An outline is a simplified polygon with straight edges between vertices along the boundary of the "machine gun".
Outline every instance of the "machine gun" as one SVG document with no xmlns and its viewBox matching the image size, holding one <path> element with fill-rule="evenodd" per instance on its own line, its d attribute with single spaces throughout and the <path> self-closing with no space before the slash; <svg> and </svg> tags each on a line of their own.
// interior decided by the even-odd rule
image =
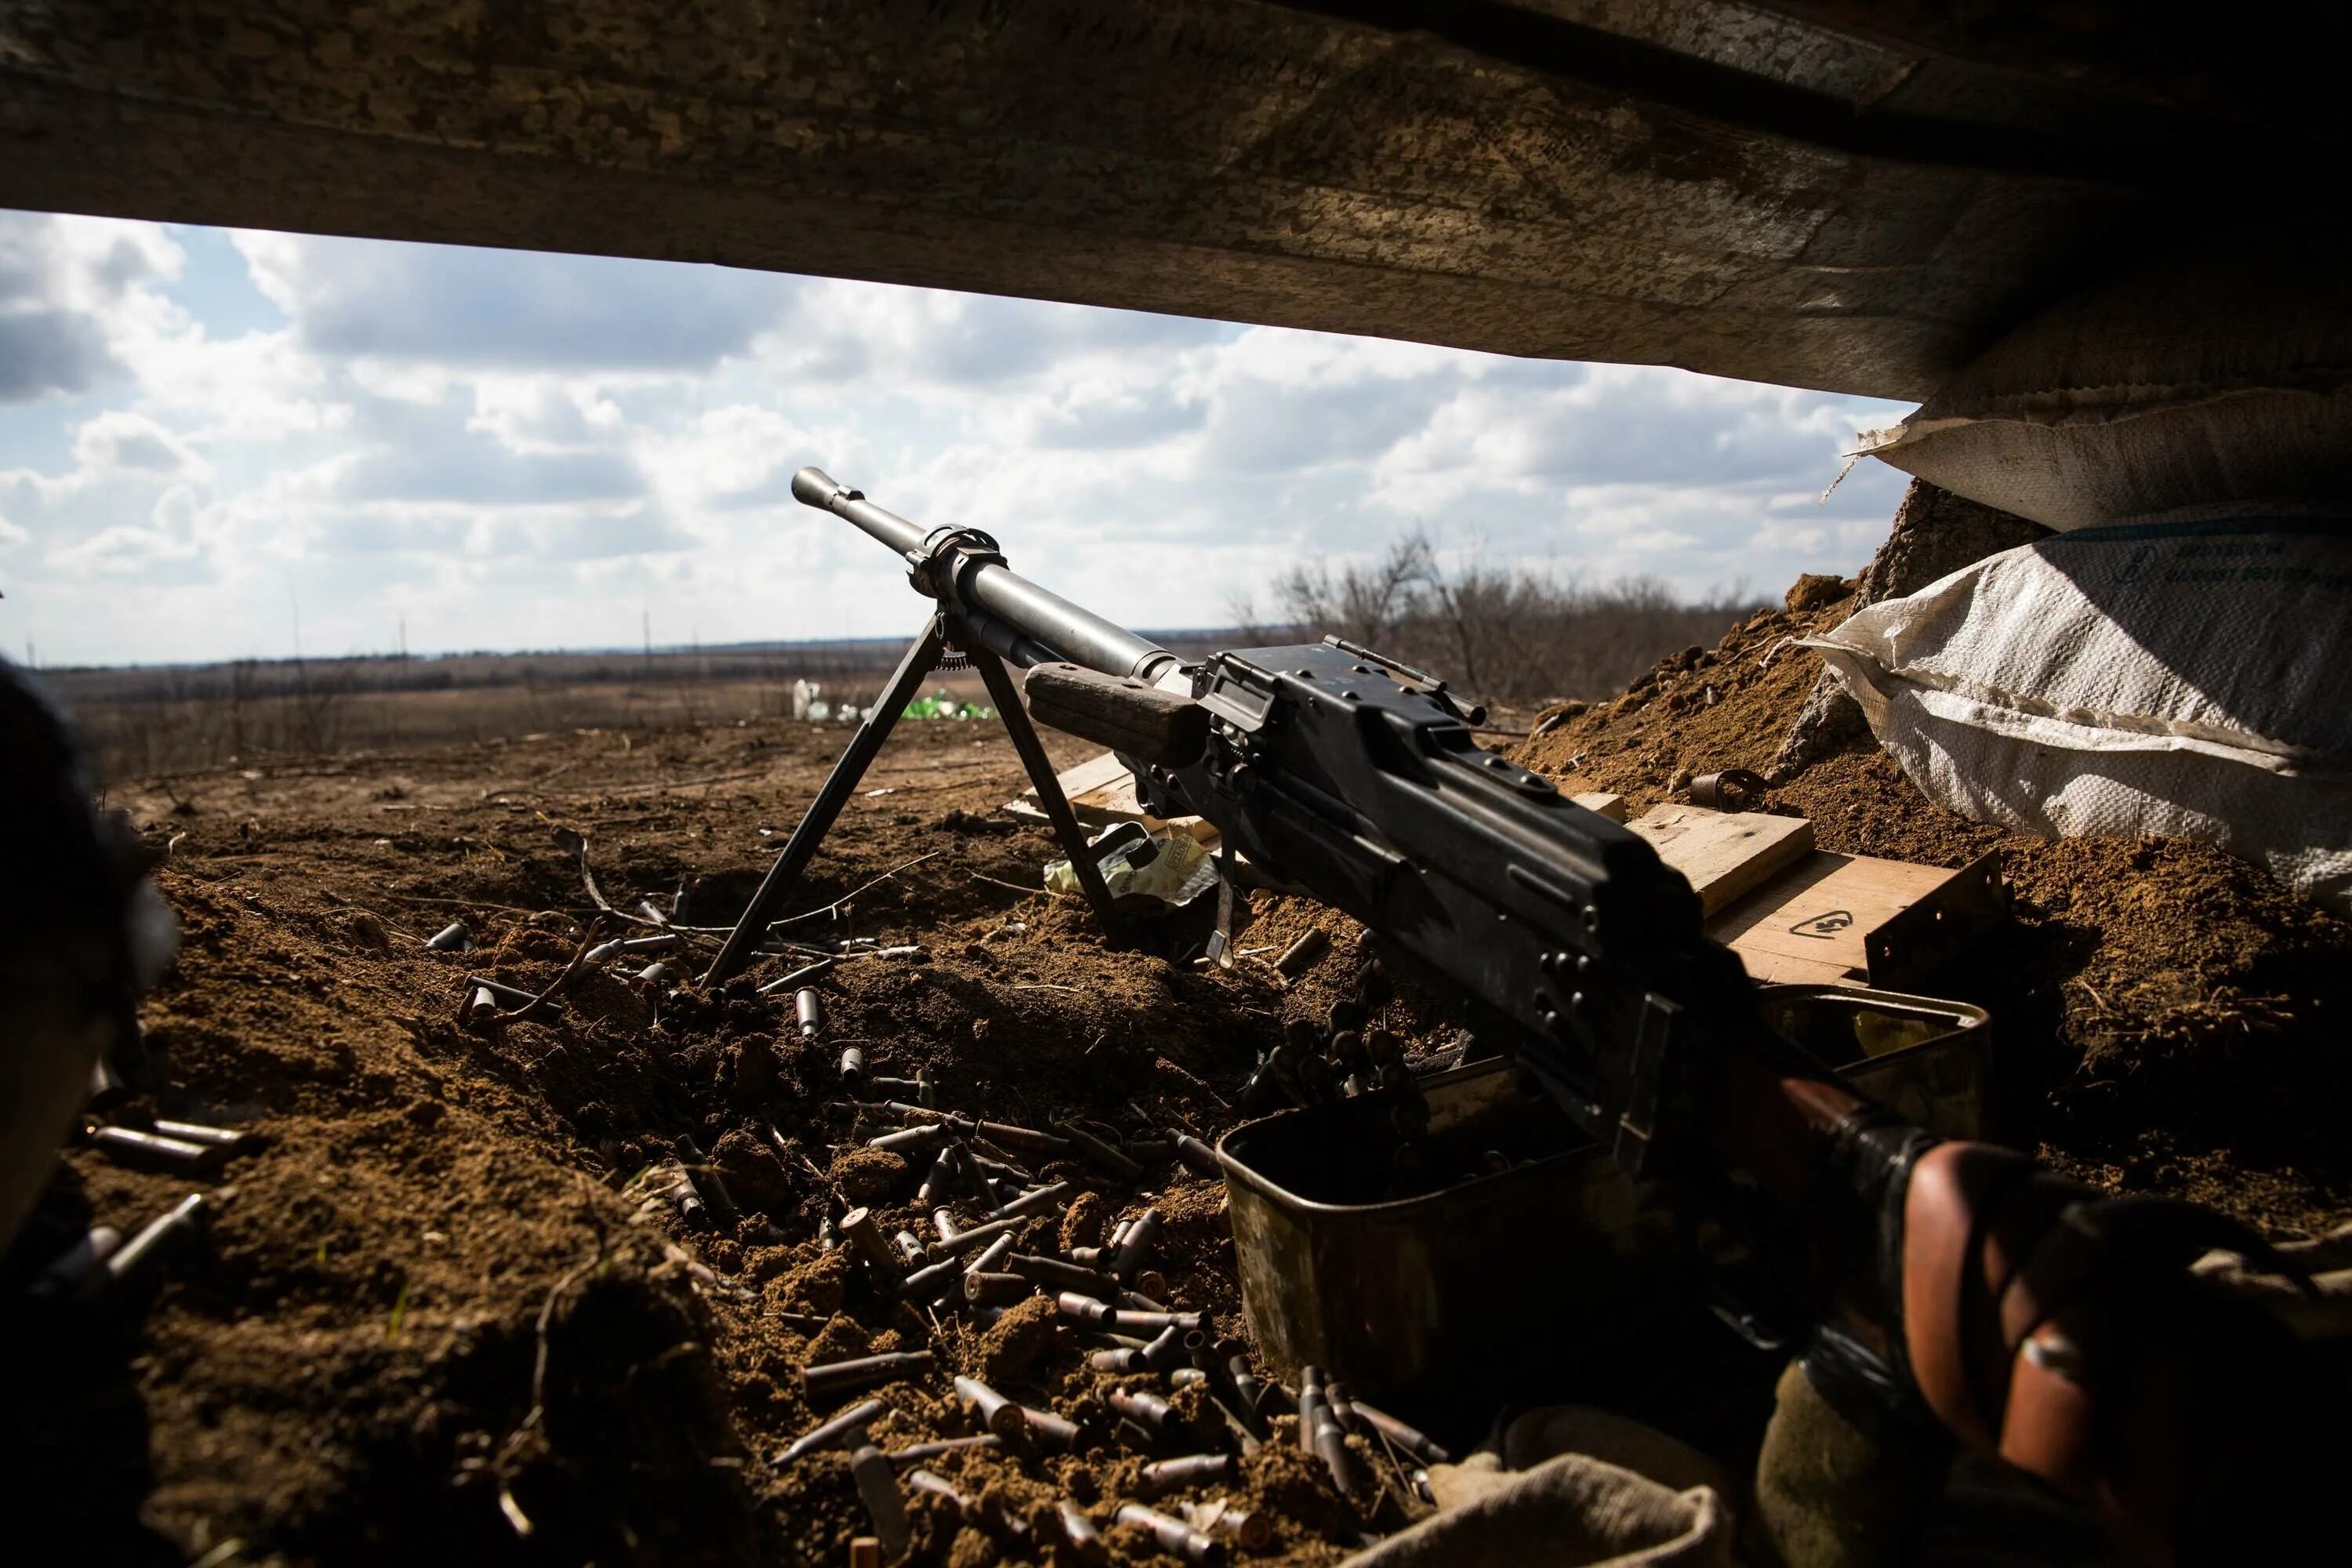
<svg viewBox="0 0 2352 1568">
<path fill-rule="evenodd" d="M 950 645 L 979 667 L 1090 900 L 1117 938 L 1121 926 L 1006 668 L 1026 668 L 1026 713 L 1120 752 L 1156 816 L 1202 816 L 1260 874 L 1305 890 L 1361 921 L 1400 973 L 1459 1007 L 1634 1176 L 1662 1182 L 1779 1262 L 1848 1390 L 1856 1383 L 2097 1510 L 2125 1546 L 2150 1561 L 2207 1560 L 2246 1551 L 2250 1497 L 2283 1491 L 2332 1447 L 2301 1418 L 2330 1382 L 2276 1322 L 2190 1278 L 2185 1265 L 2214 1247 L 2294 1272 L 2244 1226 L 2185 1204 L 2112 1196 L 2042 1173 L 2027 1156 L 1985 1144 L 1943 1142 L 1874 1106 L 1767 1026 L 1738 956 L 1703 935 L 1698 898 L 1638 835 L 1563 797 L 1549 781 L 1475 744 L 1471 713 L 1435 679 L 1340 640 L 1221 652 L 1194 666 L 1012 573 L 992 538 L 969 528 L 925 531 L 813 468 L 793 478 L 795 498 L 844 518 L 902 556 L 913 585 L 939 606 L 704 979 L 714 984 L 739 972 L 904 704 Z"/>
</svg>

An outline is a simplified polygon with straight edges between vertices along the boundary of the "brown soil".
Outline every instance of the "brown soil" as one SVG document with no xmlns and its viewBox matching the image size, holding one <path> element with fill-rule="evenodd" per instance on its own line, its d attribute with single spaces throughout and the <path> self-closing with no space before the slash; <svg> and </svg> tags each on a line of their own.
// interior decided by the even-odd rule
<svg viewBox="0 0 2352 1568">
<path fill-rule="evenodd" d="M 623 910 L 711 872 L 748 873 L 773 855 L 844 738 L 839 729 L 759 722 L 634 738 L 601 732 L 194 778 L 117 793 L 171 858 L 157 879 L 184 923 L 182 956 L 143 1010 L 170 1088 L 109 1111 L 236 1123 L 259 1138 L 210 1191 L 210 1243 L 131 1310 L 28 1321 L 0 1462 L 38 1521 L 95 1560 L 144 1563 L 511 1561 L 839 1563 L 867 1521 L 841 1453 L 771 1462 L 815 1420 L 796 1370 L 840 1355 L 929 1347 L 936 1370 L 883 1390 L 882 1447 L 969 1433 L 948 1375 L 968 1370 L 1081 1425 L 1075 1458 L 953 1453 L 930 1464 L 976 1504 L 971 1523 L 917 1501 L 918 1539 L 959 1565 L 1036 1554 L 1057 1496 L 1109 1510 L 1139 1469 L 1077 1343 L 1025 1310 L 986 1331 L 888 1302 L 815 1237 L 831 1189 L 928 1237 L 903 1161 L 843 1154 L 881 1128 L 833 1114 L 839 1050 L 858 1044 L 874 1073 L 935 1076 L 942 1107 L 1032 1126 L 1075 1115 L 1129 1134 L 1177 1126 L 1213 1139 L 1257 1056 L 1292 1015 L 1320 1014 L 1357 972 L 1348 921 L 1308 904 L 1264 898 L 1230 974 L 1106 949 L 1082 909 L 1034 891 L 1050 837 L 987 819 L 1020 785 L 1011 748 L 992 726 L 905 726 L 818 859 L 796 906 L 845 902 L 810 931 L 922 943 L 926 956 L 844 963 L 825 981 L 827 1032 L 803 1043 L 789 1004 L 736 984 L 710 996 L 597 974 L 550 1020 L 468 1034 L 454 1016 L 468 972 L 535 989 L 562 969 L 592 908 L 560 829 L 585 833 L 602 889 Z M 1812 816 L 1823 847 L 1955 864 L 1998 845 L 2018 893 L 2018 926 L 1953 984 L 1996 1010 L 2011 1137 L 2109 1186 L 2195 1194 L 2284 1232 L 2332 1226 L 2352 1211 L 2339 1139 L 2345 1081 L 2332 1034 L 2352 981 L 2352 933 L 2235 860 L 2181 843 L 2036 843 L 1950 818 L 1866 749 L 1827 759 L 1773 794 L 1770 808 Z M 1839 605 L 1759 616 L 1640 689 L 1519 748 L 1531 765 L 1653 803 L 1686 770 L 1769 763 L 1819 664 L 1787 640 L 1839 617 Z M 1068 1237 L 1157 1203 L 1166 1299 L 1242 1330 L 1221 1188 L 1173 1166 L 1128 1187 L 1073 1163 L 1031 1163 L 1097 1194 Z M 0 1278 L 1 1297 L 94 1222 L 132 1229 L 191 1188 L 75 1148 Z M 1278 1519 L 1274 1562 L 1335 1563 L 1365 1526 L 1278 1427 L 1233 1492 Z M 698 1142 L 745 1213 L 733 1226 L 697 1230 L 632 1181 L 685 1136 Z M 1331 953 L 1287 987 L 1268 965 L 1310 923 L 1333 931 Z M 1449 1039 L 1448 1021 L 1402 1000 L 1382 1019 L 1420 1052 Z M 478 952 L 431 953 L 423 941 L 453 918 L 470 925 Z M 1156 1560 L 1148 1542 L 1126 1528 L 1108 1533 L 1120 1562 Z M 1027 1240 L 1050 1251 L 1061 1222 L 1043 1216 Z"/>
<path fill-rule="evenodd" d="M 2053 843 L 1958 816 L 1927 801 L 1865 735 L 1771 790 L 1763 809 L 1811 818 L 1820 848 L 1956 868 L 1998 848 L 2013 894 L 2014 927 L 1954 969 L 1936 989 L 1988 1006 L 1994 1017 L 2002 1134 L 2073 1173 L 2111 1187 L 2171 1193 L 2221 1207 L 2289 1236 L 2328 1228 L 2352 1214 L 2352 1156 L 2340 1133 L 2352 1105 L 2352 1068 L 2342 1037 L 2352 1011 L 2352 924 L 2292 895 L 2263 870 L 2206 846 L 2179 840 L 2084 839 Z M 1519 761 L 1580 788 L 1623 793 L 1633 814 L 1682 795 L 1689 774 L 1738 765 L 1766 773 L 1822 668 L 1819 657 L 1793 642 L 1837 625 L 1853 608 L 1851 594 L 1825 600 L 1816 592 L 1811 609 L 1759 613 L 1717 646 L 1664 661 L 1620 698 L 1578 713 L 1517 748 Z"/>
</svg>

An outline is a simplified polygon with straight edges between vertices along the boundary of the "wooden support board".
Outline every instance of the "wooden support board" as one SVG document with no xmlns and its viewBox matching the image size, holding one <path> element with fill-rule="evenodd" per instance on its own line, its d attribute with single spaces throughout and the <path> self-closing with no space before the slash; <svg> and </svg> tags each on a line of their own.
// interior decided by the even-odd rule
<svg viewBox="0 0 2352 1568">
<path fill-rule="evenodd" d="M 1097 826 L 1134 820 L 1156 834 L 1164 828 L 1185 832 L 1202 843 L 1213 844 L 1220 837 L 1214 826 L 1197 816 L 1164 821 L 1146 813 L 1137 797 L 1134 777 L 1115 753 L 1107 752 L 1061 772 L 1055 777 L 1080 822 Z M 1044 819 L 1034 786 L 1006 808 L 1011 815 L 1023 819 Z"/>
<path fill-rule="evenodd" d="M 1749 813 L 1726 813 L 1696 806 L 1671 804 L 1657 806 L 1628 826 L 1654 847 L 1664 862 L 1685 876 L 1700 897 L 1704 913 L 1712 916 L 1812 850 L 1813 830 L 1809 819 Z"/>
</svg>

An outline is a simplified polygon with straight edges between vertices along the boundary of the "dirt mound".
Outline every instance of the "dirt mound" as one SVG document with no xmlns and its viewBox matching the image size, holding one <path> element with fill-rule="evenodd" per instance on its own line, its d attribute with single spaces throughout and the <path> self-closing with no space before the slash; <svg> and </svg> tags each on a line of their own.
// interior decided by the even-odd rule
<svg viewBox="0 0 2352 1568">
<path fill-rule="evenodd" d="M 1849 733 L 1771 789 L 1762 809 L 1811 819 L 1820 848 L 1957 868 L 1997 847 L 2015 897 L 2016 925 L 1934 988 L 1987 1006 L 1995 1020 L 2001 1135 L 2104 1184 L 2189 1195 L 2291 1233 L 2338 1224 L 2352 1203 L 2352 1157 L 2339 1133 L 2352 1105 L 2352 1061 L 2341 1032 L 2352 1011 L 2352 924 L 2290 894 L 2263 870 L 2207 846 L 2178 840 L 2095 839 L 2051 842 L 1958 816 L 1926 799 L 1863 731 Z M 1832 626 L 1853 610 L 1852 589 L 1832 600 L 1821 580 L 1807 578 L 1790 596 L 1812 608 L 1763 613 L 1735 627 L 1717 647 L 1664 659 L 1619 698 L 1563 718 L 1517 748 L 1517 759 L 1573 788 L 1623 793 L 1633 814 L 1685 795 L 1688 775 L 1736 765 L 1769 773 L 1817 687 L 1822 661 L 1793 641 Z"/>
</svg>

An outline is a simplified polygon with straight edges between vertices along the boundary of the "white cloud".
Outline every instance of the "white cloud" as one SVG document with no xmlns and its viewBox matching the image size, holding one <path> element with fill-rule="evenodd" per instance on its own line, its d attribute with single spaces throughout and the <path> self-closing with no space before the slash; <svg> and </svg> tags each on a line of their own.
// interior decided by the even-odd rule
<svg viewBox="0 0 2352 1568">
<path fill-rule="evenodd" d="M 417 648 L 633 643 L 643 613 L 661 637 L 720 640 L 905 633 L 920 615 L 890 556 L 846 525 L 790 501 L 792 471 L 814 462 L 926 525 L 959 521 L 995 531 L 1016 567 L 1109 615 L 1149 628 L 1219 621 L 1235 595 L 1304 555 L 1372 554 L 1403 528 L 1428 527 L 1444 548 L 1599 578 L 1640 571 L 1695 591 L 1736 581 L 1774 588 L 1801 570 L 1855 568 L 1883 533 L 1902 479 L 1866 468 L 1818 505 L 1853 428 L 1889 422 L 1890 406 L 1642 367 L 1589 366 L 1045 303 L 659 264 L 0 215 L 0 322 L 30 321 L 16 395 L 0 367 L 1 535 L 12 559 L 0 643 L 33 632 L 47 657 L 96 660 L 290 652 L 289 595 L 299 594 L 310 650 L 383 647 L 403 615 Z"/>
</svg>

